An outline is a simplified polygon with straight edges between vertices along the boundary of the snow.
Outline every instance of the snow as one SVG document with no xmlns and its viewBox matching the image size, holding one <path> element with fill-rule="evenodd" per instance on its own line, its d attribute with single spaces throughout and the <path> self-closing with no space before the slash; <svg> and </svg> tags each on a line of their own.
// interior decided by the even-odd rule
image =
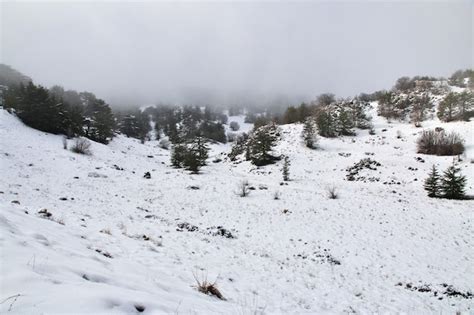
<svg viewBox="0 0 474 315">
<path fill-rule="evenodd" d="M 441 127 L 459 132 L 466 140 L 467 151 L 459 165 L 468 179 L 468 194 L 474 194 L 474 153 L 473 122 L 440 123 L 436 120 L 424 122 L 421 129 L 402 123 L 389 123 L 374 115 L 375 136 L 358 130 L 358 136 L 333 139 L 320 138 L 319 150 L 306 149 L 300 140 L 302 125 L 284 125 L 276 152 L 290 156 L 290 183 L 280 185 L 282 162 L 258 169 L 247 162 L 235 164 L 227 160 L 213 164 L 214 159 L 229 151 L 231 145 L 213 145 L 208 164 L 198 176 L 170 166 L 169 151 L 159 148 L 157 140 L 142 144 L 137 140 L 119 136 L 108 145 L 92 143 L 92 156 L 78 155 L 62 148 L 62 138 L 30 129 L 4 110 L 0 110 L 0 251 L 0 301 L 21 294 L 0 304 L 0 313 L 25 314 L 62 314 L 66 313 L 115 314 L 137 313 L 136 305 L 145 307 L 144 314 L 252 314 L 261 312 L 266 314 L 403 313 L 473 313 L 474 299 L 442 295 L 444 282 L 462 292 L 473 291 L 473 201 L 429 199 L 421 186 L 433 163 L 445 170 L 454 158 L 416 154 L 416 138 L 424 128 Z M 375 171 L 364 170 L 361 175 L 380 178 L 379 182 L 346 181 L 346 169 L 367 156 L 382 164 Z M 196 290 L 194 276 L 214 282 L 228 301 L 202 294 Z M 244 179 L 257 189 L 243 199 L 235 193 Z M 428 285 L 440 294 L 408 290 L 408 282 L 415 286 Z M 234 239 L 211 234 L 218 225 L 230 230 Z M 177 231 L 177 224 L 185 222 L 197 226 L 199 231 Z M 327 186 L 337 187 L 339 198 L 334 200 L 327 198 Z M 239 117 L 229 117 L 229 121 L 239 121 L 241 133 L 252 128 Z M 43 218 L 37 212 L 46 208 L 53 218 Z M 273 200 L 276 192 L 280 192 L 280 200 Z M 142 178 L 148 170 L 152 179 Z M 397 131 L 401 132 L 402 138 L 397 140 Z"/>
</svg>

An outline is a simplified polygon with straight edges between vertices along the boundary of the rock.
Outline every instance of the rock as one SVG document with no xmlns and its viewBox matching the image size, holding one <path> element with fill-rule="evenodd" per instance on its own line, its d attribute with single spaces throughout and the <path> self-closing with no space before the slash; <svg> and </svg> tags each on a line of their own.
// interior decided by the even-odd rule
<svg viewBox="0 0 474 315">
<path fill-rule="evenodd" d="M 186 231 L 191 232 L 197 231 L 200 229 L 197 226 L 190 224 L 186 222 L 181 222 L 183 223 L 180 223 L 176 226 L 178 227 L 177 230 L 178 231 L 182 232 L 184 230 L 188 230 Z"/>
<path fill-rule="evenodd" d="M 88 177 L 97 178 L 108 178 L 108 176 L 106 175 L 95 172 L 90 172 L 89 174 L 88 172 Z"/>
<path fill-rule="evenodd" d="M 137 312 L 141 313 L 144 312 L 145 308 L 145 306 L 139 304 L 135 304 L 134 306 L 137 311 Z"/>
<path fill-rule="evenodd" d="M 38 211 L 38 215 L 43 218 L 50 218 L 52 217 L 52 213 L 50 213 L 47 209 L 43 208 L 45 209 L 42 209 Z"/>
</svg>

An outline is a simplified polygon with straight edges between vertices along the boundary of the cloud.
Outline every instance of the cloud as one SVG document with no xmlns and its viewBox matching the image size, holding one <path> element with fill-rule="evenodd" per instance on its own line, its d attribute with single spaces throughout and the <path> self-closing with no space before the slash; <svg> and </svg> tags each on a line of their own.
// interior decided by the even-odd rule
<svg viewBox="0 0 474 315">
<path fill-rule="evenodd" d="M 42 3 L 2 2 L 2 19 L 1 56 L 2 61 L 33 77 L 36 82 L 49 86 L 56 84 L 79 90 L 89 90 L 113 104 L 138 104 L 162 102 L 185 103 L 198 102 L 220 104 L 247 102 L 261 103 L 284 99 L 291 103 L 311 98 L 322 92 L 332 92 L 342 97 L 389 87 L 402 75 L 448 75 L 457 69 L 472 67 L 473 45 L 473 6 L 471 1 L 442 2 L 310 2 L 195 2 L 118 2 L 76 3 L 54 2 Z"/>
</svg>

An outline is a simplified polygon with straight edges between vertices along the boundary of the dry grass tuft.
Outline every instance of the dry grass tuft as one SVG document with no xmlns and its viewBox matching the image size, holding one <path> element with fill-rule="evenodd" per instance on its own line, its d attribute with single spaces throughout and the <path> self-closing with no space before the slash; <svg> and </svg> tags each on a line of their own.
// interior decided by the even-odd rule
<svg viewBox="0 0 474 315">
<path fill-rule="evenodd" d="M 222 294 L 217 287 L 217 279 L 212 283 L 208 282 L 207 280 L 207 276 L 202 280 L 200 281 L 197 276 L 193 273 L 194 278 L 197 284 L 196 287 L 198 291 L 207 295 L 215 296 L 216 297 L 221 300 L 226 300 L 226 299 Z"/>
</svg>

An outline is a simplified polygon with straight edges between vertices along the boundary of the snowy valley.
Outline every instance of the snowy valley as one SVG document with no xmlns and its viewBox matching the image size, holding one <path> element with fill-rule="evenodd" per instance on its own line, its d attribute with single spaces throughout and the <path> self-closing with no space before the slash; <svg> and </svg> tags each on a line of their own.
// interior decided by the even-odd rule
<svg viewBox="0 0 474 315">
<path fill-rule="evenodd" d="M 248 161 L 232 162 L 227 156 L 233 144 L 211 144 L 206 166 L 197 174 L 170 166 L 170 150 L 163 149 L 156 140 L 144 142 L 118 135 L 108 145 L 92 142 L 91 155 L 81 155 L 62 148 L 62 136 L 45 133 L 26 126 L 12 114 L 0 109 L 0 187 L 1 313 L 30 314 L 86 313 L 91 314 L 337 314 L 348 313 L 466 314 L 474 312 L 473 287 L 474 280 L 473 231 L 474 208 L 472 201 L 429 198 L 422 185 L 433 164 L 444 170 L 456 160 L 467 180 L 466 194 L 474 195 L 474 145 L 472 121 L 442 122 L 434 118 L 423 122 L 421 128 L 402 122 L 389 122 L 376 114 L 377 102 L 371 102 L 374 134 L 359 129 L 354 137 L 320 138 L 316 151 L 305 147 L 301 135 L 303 125 L 299 123 L 281 125 L 281 136 L 274 151 L 290 158 L 290 181 L 282 181 L 282 161 L 258 168 Z M 457 131 L 465 140 L 466 152 L 460 157 L 417 154 L 416 141 L 422 130 L 436 127 Z M 214 282 L 225 300 L 198 292 L 196 280 Z M 366 157 L 378 163 L 368 167 L 360 167 L 355 180 L 348 181 L 348 169 Z M 250 130 L 254 125 L 245 123 L 243 116 L 232 116 L 228 121 L 239 121 L 241 132 Z M 249 194 L 245 197 L 239 196 L 240 184 L 248 180 Z M 328 190 L 331 186 L 337 190 L 337 199 L 328 198 Z"/>
</svg>

